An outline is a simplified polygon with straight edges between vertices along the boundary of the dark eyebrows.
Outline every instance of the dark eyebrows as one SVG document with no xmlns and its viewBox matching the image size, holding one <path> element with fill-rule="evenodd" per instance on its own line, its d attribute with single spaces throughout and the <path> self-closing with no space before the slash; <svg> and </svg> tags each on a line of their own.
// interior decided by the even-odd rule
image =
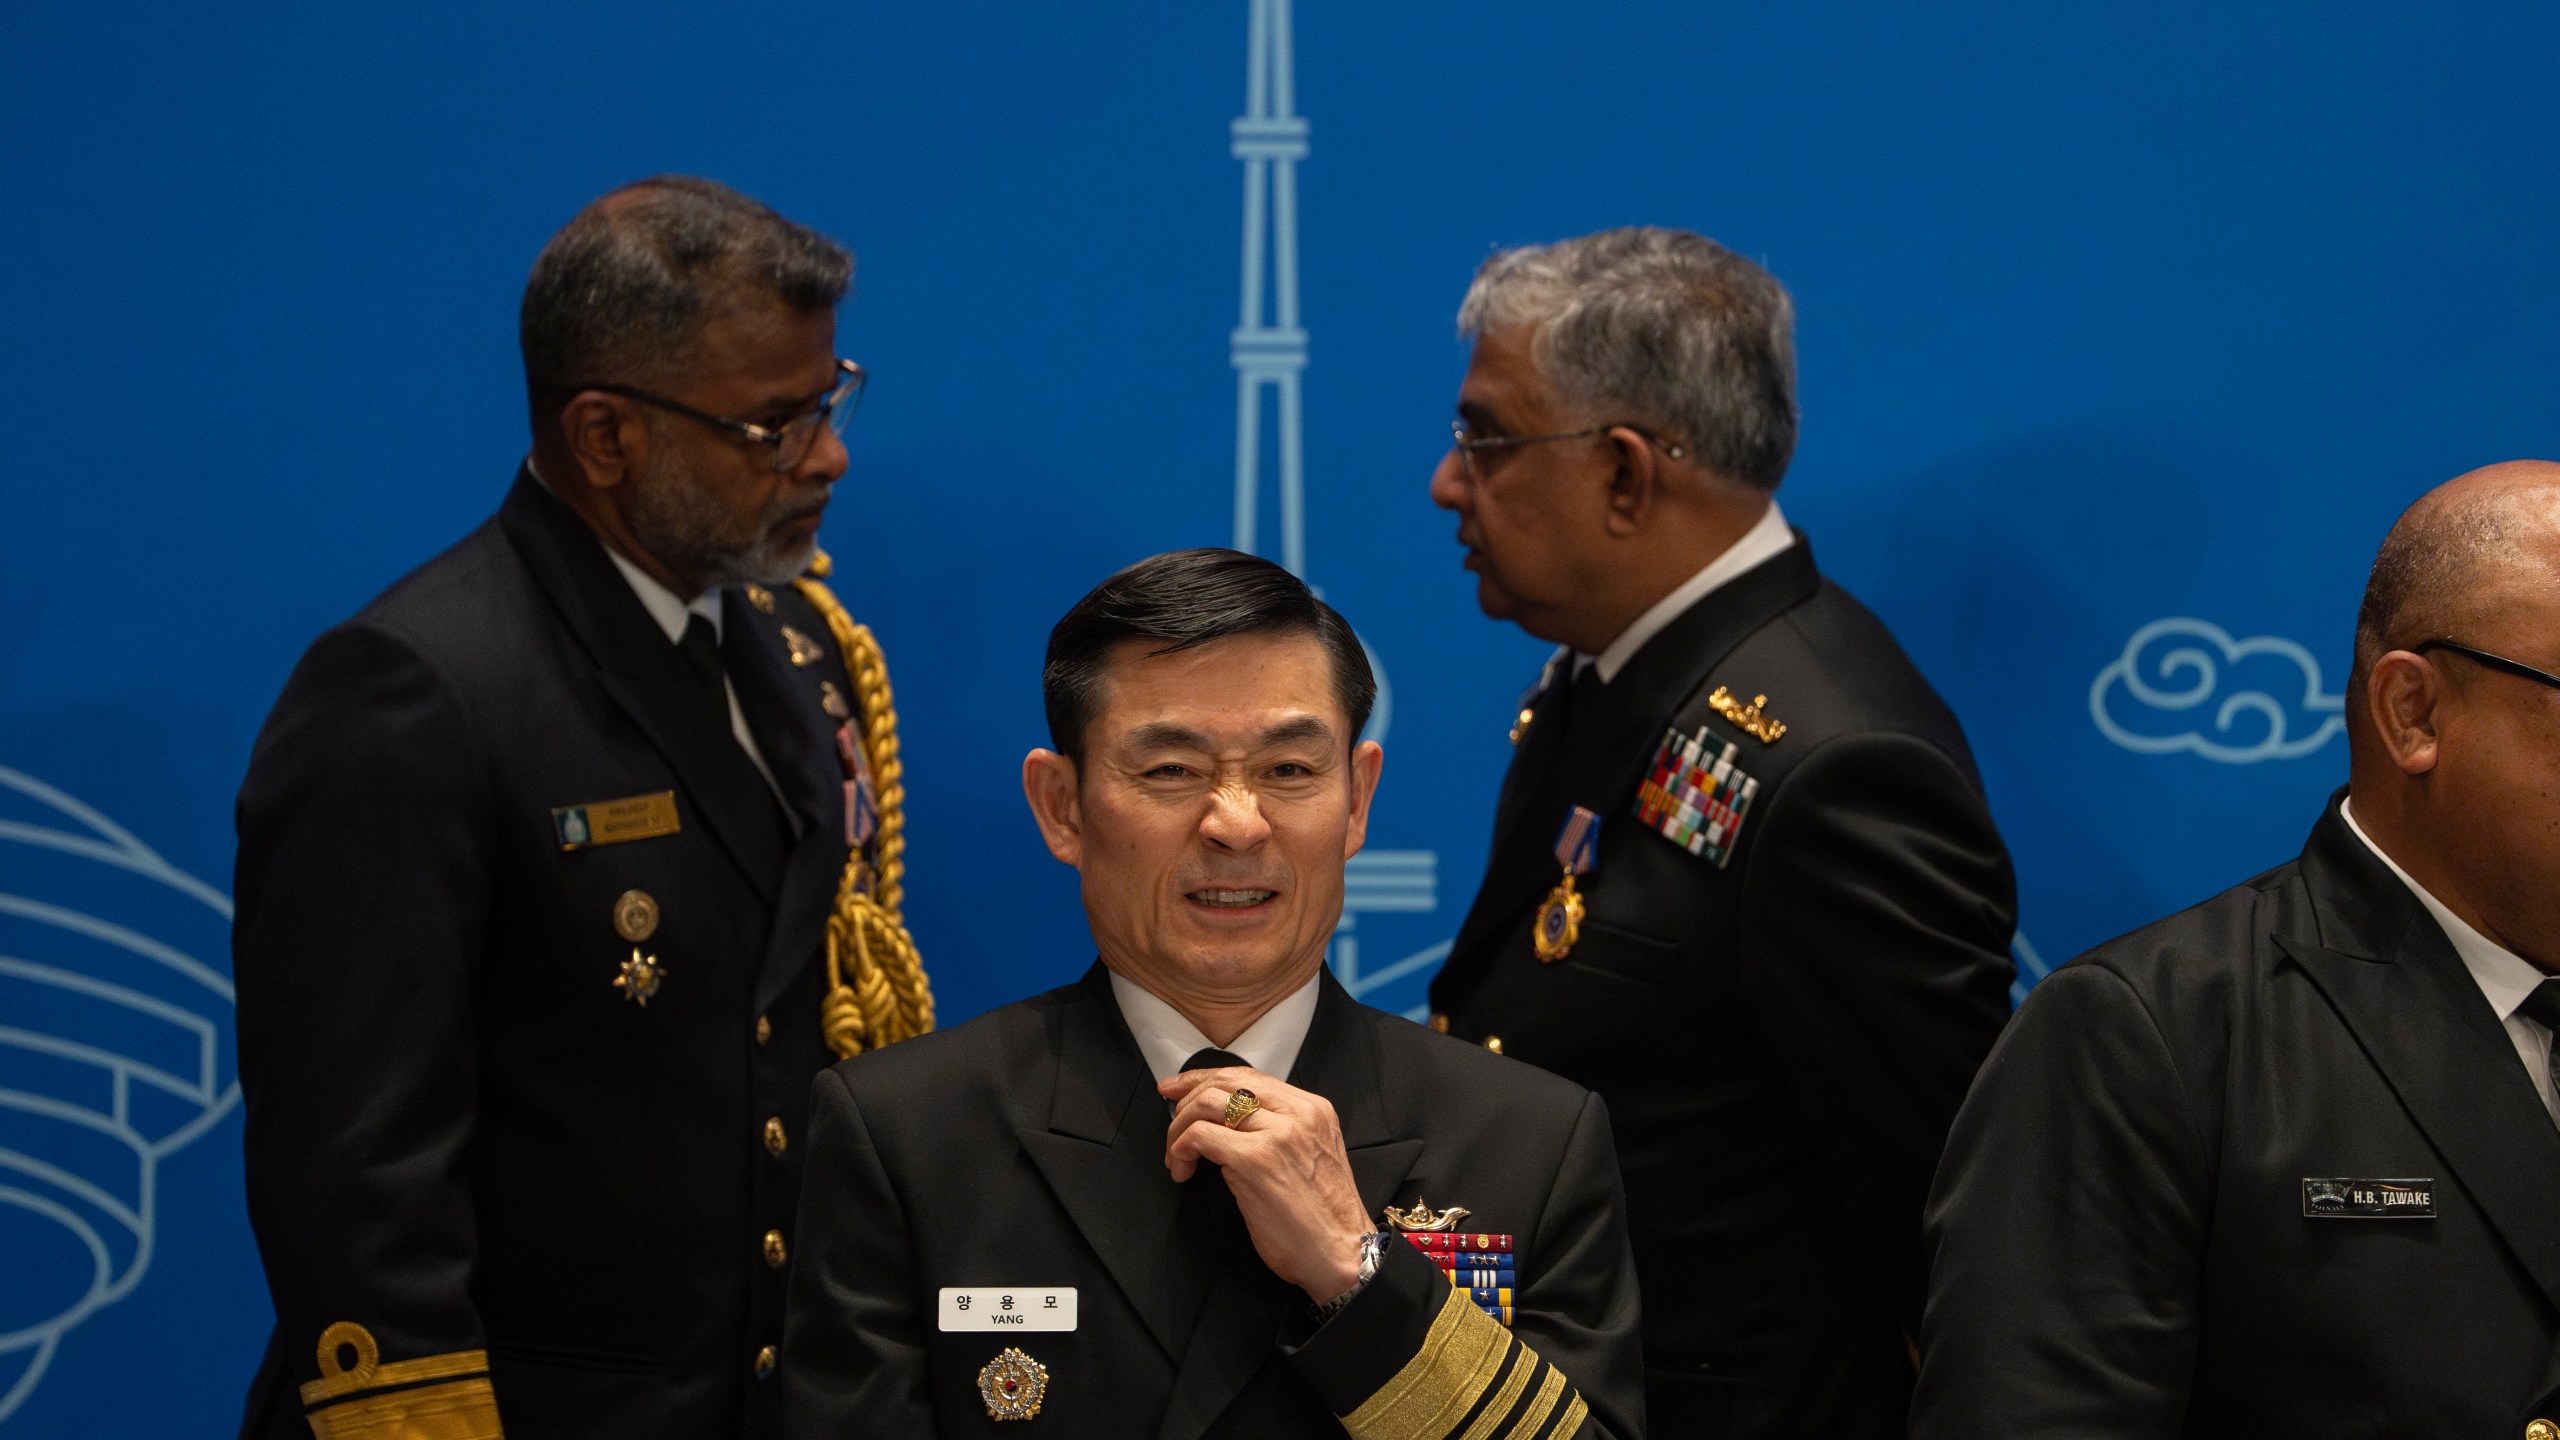
<svg viewBox="0 0 2560 1440">
<path fill-rule="evenodd" d="M 1172 749 L 1211 752 L 1218 748 L 1207 736 L 1189 727 L 1169 722 L 1150 722 L 1127 733 L 1126 745 L 1141 750 Z M 1305 715 L 1281 723 L 1265 731 L 1256 738 L 1256 748 L 1269 748 L 1309 740 L 1322 742 L 1330 747 L 1336 738 L 1333 728 L 1320 717 Z"/>
</svg>

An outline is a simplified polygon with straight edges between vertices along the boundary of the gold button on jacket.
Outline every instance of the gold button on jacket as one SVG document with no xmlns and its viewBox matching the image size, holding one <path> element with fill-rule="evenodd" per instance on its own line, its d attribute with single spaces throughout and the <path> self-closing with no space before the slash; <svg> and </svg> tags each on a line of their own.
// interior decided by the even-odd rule
<svg viewBox="0 0 2560 1440">
<path fill-rule="evenodd" d="M 765 1263 L 772 1268 L 779 1269 L 786 1263 L 788 1254 L 785 1238 L 780 1230 L 769 1230 L 763 1238 L 762 1253 Z"/>
<path fill-rule="evenodd" d="M 763 1128 L 763 1142 L 770 1154 L 778 1158 L 786 1152 L 788 1141 L 786 1132 L 780 1117 L 768 1118 Z"/>
<path fill-rule="evenodd" d="M 767 1379 L 777 1367 L 778 1356 L 776 1348 L 770 1344 L 761 1348 L 757 1353 L 754 1364 L 754 1375 L 759 1380 Z"/>
<path fill-rule="evenodd" d="M 2548 1419 L 2537 1418 L 2529 1423 L 2524 1432 L 2526 1440 L 2560 1440 L 2560 1425 Z"/>
</svg>

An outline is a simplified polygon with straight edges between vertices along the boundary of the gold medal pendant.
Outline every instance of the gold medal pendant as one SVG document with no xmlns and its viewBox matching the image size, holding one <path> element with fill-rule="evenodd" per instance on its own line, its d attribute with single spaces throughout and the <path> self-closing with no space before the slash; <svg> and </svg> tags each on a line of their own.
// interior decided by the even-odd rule
<svg viewBox="0 0 2560 1440">
<path fill-rule="evenodd" d="M 1563 876 L 1537 911 L 1533 935 L 1533 948 L 1538 961 L 1552 965 L 1565 958 L 1579 938 L 1579 926 L 1585 914 L 1585 903 L 1575 884 L 1574 877 L 1569 873 Z"/>
<path fill-rule="evenodd" d="M 1562 877 L 1537 912 L 1532 935 L 1534 952 L 1540 963 L 1552 965 L 1567 957 L 1579 937 L 1579 926 L 1585 915 L 1585 903 L 1576 886 L 1576 876 L 1590 872 L 1596 863 L 1601 818 L 1587 807 L 1573 806 L 1559 833 L 1554 852 L 1562 868 Z"/>
</svg>

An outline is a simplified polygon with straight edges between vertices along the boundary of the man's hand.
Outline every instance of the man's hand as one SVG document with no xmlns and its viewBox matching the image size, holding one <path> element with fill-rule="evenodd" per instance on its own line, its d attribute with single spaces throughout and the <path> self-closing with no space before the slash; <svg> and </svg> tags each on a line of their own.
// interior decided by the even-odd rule
<svg viewBox="0 0 2560 1440">
<path fill-rule="evenodd" d="M 1320 1307 L 1357 1284 L 1362 1235 L 1375 1228 L 1363 1213 L 1335 1111 L 1329 1101 L 1246 1067 L 1186 1071 L 1161 1082 L 1159 1092 L 1176 1103 L 1165 1159 L 1174 1180 L 1188 1182 L 1203 1159 L 1221 1166 L 1260 1259 L 1277 1275 L 1300 1288 Z M 1222 1124 L 1227 1104 L 1237 1088 L 1250 1089 L 1261 1106 L 1233 1129 Z"/>
</svg>

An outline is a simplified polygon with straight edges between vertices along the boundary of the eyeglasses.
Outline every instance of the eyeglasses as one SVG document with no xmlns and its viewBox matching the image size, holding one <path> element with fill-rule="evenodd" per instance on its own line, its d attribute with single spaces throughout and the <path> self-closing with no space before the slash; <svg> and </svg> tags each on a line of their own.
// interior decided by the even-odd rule
<svg viewBox="0 0 2560 1440">
<path fill-rule="evenodd" d="M 634 386 L 611 383 L 586 384 L 561 387 L 570 392 L 590 390 L 618 395 L 651 404 L 697 421 L 734 432 L 753 444 L 773 446 L 771 469 L 779 473 L 794 469 L 806 459 L 822 427 L 841 437 L 858 407 L 867 382 L 867 371 L 857 362 L 840 358 L 836 362 L 842 381 L 814 407 L 776 428 L 719 416 Z"/>
<path fill-rule="evenodd" d="M 2448 639 L 2433 639 L 2409 647 L 2413 653 L 2425 653 L 2432 650 L 2446 650 L 2459 654 L 2487 667 L 2499 670 L 2560 691 L 2560 676 L 2517 661 L 2476 649 Z"/>
<path fill-rule="evenodd" d="M 1676 443 L 1666 443 L 1643 428 L 1629 425 L 1601 425 L 1577 430 L 1524 436 L 1474 436 L 1464 418 L 1451 421 L 1454 449 L 1459 453 L 1472 479 L 1481 484 L 1485 480 L 1483 456 L 1488 453 L 1534 444 L 1590 437 L 1621 428 L 1633 430 L 1669 458 L 1677 460 L 1684 457 L 1684 449 Z"/>
</svg>

